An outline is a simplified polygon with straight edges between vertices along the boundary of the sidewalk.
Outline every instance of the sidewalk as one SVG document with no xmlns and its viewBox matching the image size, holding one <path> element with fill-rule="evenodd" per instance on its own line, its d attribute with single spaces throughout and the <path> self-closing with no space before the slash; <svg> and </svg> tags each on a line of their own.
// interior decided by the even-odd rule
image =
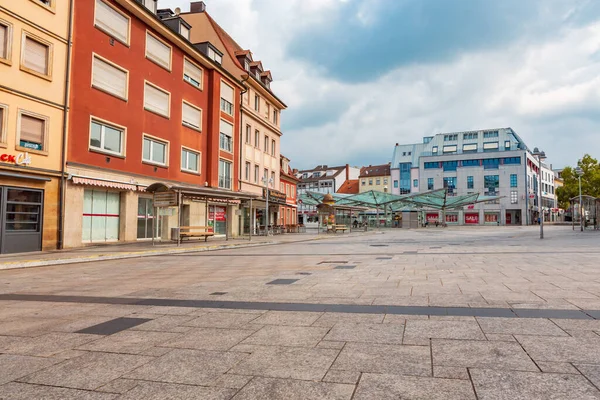
<svg viewBox="0 0 600 400">
<path fill-rule="evenodd" d="M 253 236 L 251 241 L 246 238 L 236 238 L 227 240 L 223 238 L 209 238 L 207 242 L 200 240 L 184 240 L 179 247 L 172 241 L 155 242 L 154 246 L 148 241 L 122 244 L 118 243 L 104 245 L 92 245 L 78 248 L 28 253 L 9 254 L 0 256 L 0 270 L 58 265 L 75 263 L 110 260 L 145 257 L 174 254 L 220 250 L 280 244 L 353 236 L 360 236 L 375 233 L 372 231 L 341 234 L 318 234 L 314 231 L 300 234 L 286 234 L 266 237 L 262 236 Z"/>
</svg>

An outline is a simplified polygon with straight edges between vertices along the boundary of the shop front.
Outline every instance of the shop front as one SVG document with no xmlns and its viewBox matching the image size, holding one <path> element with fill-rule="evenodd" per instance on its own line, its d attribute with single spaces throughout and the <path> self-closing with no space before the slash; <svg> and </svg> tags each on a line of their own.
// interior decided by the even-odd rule
<svg viewBox="0 0 600 400">
<path fill-rule="evenodd" d="M 48 250 L 54 250 L 58 247 L 59 197 L 60 178 L 58 173 L 37 169 L 31 166 L 31 157 L 26 153 L 7 154 L 0 154 L 0 254 L 4 254 Z"/>
<path fill-rule="evenodd" d="M 480 222 L 479 216 L 480 216 L 479 212 L 471 211 L 464 213 L 464 218 L 466 226 L 467 225 L 478 225 Z"/>
</svg>

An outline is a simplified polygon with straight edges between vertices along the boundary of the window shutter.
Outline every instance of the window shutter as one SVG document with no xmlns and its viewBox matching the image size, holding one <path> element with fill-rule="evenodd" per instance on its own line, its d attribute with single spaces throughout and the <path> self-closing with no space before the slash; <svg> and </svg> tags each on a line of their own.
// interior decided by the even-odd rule
<svg viewBox="0 0 600 400">
<path fill-rule="evenodd" d="M 8 29 L 5 25 L 0 25 L 0 58 L 6 58 L 7 56 L 7 47 Z"/>
<path fill-rule="evenodd" d="M 198 82 L 202 82 L 202 70 L 190 62 L 186 60 L 185 59 L 184 68 L 184 74 L 190 77 L 194 80 Z"/>
<path fill-rule="evenodd" d="M 45 120 L 26 115 L 21 115 L 21 125 L 20 140 L 26 141 L 34 143 L 43 144 L 43 141 L 45 129 Z"/>
<path fill-rule="evenodd" d="M 221 83 L 221 98 L 222 98 L 228 101 L 233 104 L 233 100 L 234 92 L 233 88 L 226 84 L 222 82 Z"/>
<path fill-rule="evenodd" d="M 24 56 L 23 63 L 25 67 L 42 74 L 47 75 L 48 73 L 48 46 L 38 42 L 26 36 L 25 43 Z"/>
<path fill-rule="evenodd" d="M 171 48 L 160 41 L 153 36 L 148 33 L 146 35 L 147 46 L 146 51 L 146 55 L 151 59 L 160 65 L 168 69 L 170 68 L 171 58 Z"/>
<path fill-rule="evenodd" d="M 98 58 L 94 57 L 92 84 L 96 87 L 106 91 L 114 95 L 125 99 L 127 96 L 127 73 Z"/>
<path fill-rule="evenodd" d="M 197 128 L 200 129 L 201 125 L 201 112 L 198 108 L 193 107 L 186 103 L 183 103 L 182 109 L 183 121 L 184 122 Z"/>
<path fill-rule="evenodd" d="M 149 110 L 168 117 L 169 115 L 169 94 L 162 91 L 146 83 L 145 88 L 144 98 L 145 108 Z"/>
<path fill-rule="evenodd" d="M 233 125 L 230 124 L 223 120 L 220 120 L 220 132 L 230 137 L 232 137 L 233 133 Z"/>
<path fill-rule="evenodd" d="M 110 35 L 119 40 L 125 43 L 128 43 L 129 29 L 129 19 L 105 3 L 101 0 L 96 0 L 96 5 L 95 24 Z"/>
</svg>

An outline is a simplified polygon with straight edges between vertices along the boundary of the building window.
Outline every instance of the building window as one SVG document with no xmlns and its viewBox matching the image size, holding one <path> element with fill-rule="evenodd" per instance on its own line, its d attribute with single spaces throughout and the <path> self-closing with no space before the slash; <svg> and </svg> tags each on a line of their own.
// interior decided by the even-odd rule
<svg viewBox="0 0 600 400">
<path fill-rule="evenodd" d="M 369 186 L 372 186 L 373 184 L 373 179 L 369 179 Z"/>
<path fill-rule="evenodd" d="M 484 188 L 489 192 L 488 194 L 493 196 L 499 187 L 499 175 L 490 175 L 488 176 L 484 176 Z"/>
<path fill-rule="evenodd" d="M 268 170 L 266 167 L 263 171 L 263 180 L 265 184 L 267 182 L 269 178 Z"/>
<path fill-rule="evenodd" d="M 250 180 L 251 166 L 250 162 L 245 162 L 245 180 L 249 182 Z"/>
<path fill-rule="evenodd" d="M 147 31 L 146 34 L 146 52 L 145 54 L 146 58 L 152 61 L 158 65 L 170 71 L 171 69 L 171 56 L 172 48 Z"/>
<path fill-rule="evenodd" d="M 381 184 L 381 180 L 380 179 L 376 179 L 376 185 L 380 185 Z"/>
<path fill-rule="evenodd" d="M 273 186 L 275 182 L 275 173 L 273 170 L 271 173 L 271 179 Z"/>
<path fill-rule="evenodd" d="M 444 141 L 454 141 L 458 140 L 458 134 L 452 134 L 448 135 L 444 135 Z"/>
<path fill-rule="evenodd" d="M 276 143 L 275 140 L 271 140 L 271 155 L 274 156 L 275 156 Z"/>
<path fill-rule="evenodd" d="M 386 178 L 383 179 L 383 184 L 386 185 L 388 184 L 388 179 Z"/>
<path fill-rule="evenodd" d="M 489 138 L 495 138 L 499 136 L 499 132 L 497 130 L 495 131 L 484 132 L 483 134 L 483 137 L 484 139 Z"/>
<path fill-rule="evenodd" d="M 234 109 L 233 105 L 234 89 L 230 86 L 221 81 L 221 111 L 233 116 L 233 109 Z"/>
<path fill-rule="evenodd" d="M 221 119 L 220 122 L 220 149 L 230 152 L 233 152 L 233 142 L 232 138 L 233 134 L 233 125 Z"/>
<path fill-rule="evenodd" d="M 278 123 L 278 112 L 275 108 L 273 111 L 273 122 L 276 126 Z"/>
<path fill-rule="evenodd" d="M 434 178 L 428 178 L 428 190 L 434 190 Z"/>
<path fill-rule="evenodd" d="M 246 125 L 245 139 L 245 143 L 251 145 L 251 127 L 250 125 Z"/>
<path fill-rule="evenodd" d="M 482 162 L 485 170 L 486 169 L 499 169 L 500 159 L 483 159 Z"/>
<path fill-rule="evenodd" d="M 104 152 L 111 153 L 117 155 L 123 155 L 124 129 L 115 127 L 96 120 L 91 120 L 90 137 L 90 142 L 89 144 L 90 148 Z"/>
<path fill-rule="evenodd" d="M 144 4 L 146 8 L 147 8 L 154 14 L 156 14 L 157 8 L 157 0 L 144 0 Z"/>
<path fill-rule="evenodd" d="M 181 24 L 180 25 L 180 33 L 185 39 L 189 41 L 190 39 L 190 31 L 185 25 Z"/>
<path fill-rule="evenodd" d="M 231 163 L 221 159 L 219 161 L 219 171 L 218 169 L 219 177 L 219 187 L 226 189 L 231 189 L 232 185 L 231 178 Z"/>
<path fill-rule="evenodd" d="M 181 158 L 181 167 L 182 171 L 197 173 L 199 173 L 199 161 L 200 157 L 199 153 L 190 150 L 182 147 Z"/>
<path fill-rule="evenodd" d="M 27 32 L 23 32 L 23 37 L 21 59 L 21 69 L 25 71 L 47 79 L 51 79 L 52 71 L 52 44 Z"/>
<path fill-rule="evenodd" d="M 467 189 L 473 189 L 474 187 L 474 180 L 473 176 L 467 176 Z"/>
<path fill-rule="evenodd" d="M 480 160 L 478 159 L 474 159 L 476 160 L 463 160 L 462 163 L 461 161 L 462 167 L 469 167 L 480 166 Z"/>
<path fill-rule="evenodd" d="M 260 134 L 259 130 L 255 130 L 255 137 L 254 145 L 257 150 L 260 146 Z"/>
<path fill-rule="evenodd" d="M 149 163 L 158 164 L 163 165 L 163 166 L 167 164 L 167 148 L 168 144 L 165 142 L 157 140 L 147 136 L 144 136 L 143 141 L 143 151 L 142 160 Z"/>
<path fill-rule="evenodd" d="M 127 45 L 129 45 L 129 25 L 130 19 L 122 13 L 101 0 L 96 0 L 95 5 L 96 6 L 95 13 L 95 26 L 114 38 Z"/>
<path fill-rule="evenodd" d="M 418 188 L 418 179 L 414 179 L 413 182 L 413 186 L 414 188 Z"/>
<path fill-rule="evenodd" d="M 266 103 L 265 112 L 265 117 L 268 119 L 270 115 L 270 104 Z"/>
<path fill-rule="evenodd" d="M 438 146 L 433 146 L 432 151 L 433 154 L 437 154 L 438 152 Z"/>
<path fill-rule="evenodd" d="M 511 174 L 510 177 L 510 187 L 518 187 L 518 175 L 516 174 Z"/>
<path fill-rule="evenodd" d="M 120 67 L 112 63 L 110 63 L 95 55 L 93 56 L 92 77 L 92 86 L 97 89 L 100 90 L 124 100 L 127 100 L 128 94 L 128 72 Z"/>
<path fill-rule="evenodd" d="M 267 153 L 268 153 L 269 143 L 269 137 L 265 135 L 264 140 L 264 152 Z"/>
<path fill-rule="evenodd" d="M 520 165 L 521 163 L 521 157 L 510 157 L 508 158 L 504 158 L 503 163 L 505 165 Z"/>
<path fill-rule="evenodd" d="M 439 168 L 439 162 L 425 162 L 424 165 L 424 169 L 435 169 Z"/>
<path fill-rule="evenodd" d="M 499 143 L 497 142 L 488 142 L 483 144 L 483 148 L 484 152 L 491 151 L 497 151 L 499 147 Z"/>
<path fill-rule="evenodd" d="M 222 64 L 222 56 L 216 52 L 210 47 L 208 49 L 208 57 L 214 60 L 216 63 L 221 64 Z"/>
<path fill-rule="evenodd" d="M 170 114 L 170 94 L 162 89 L 155 86 L 146 81 L 144 89 L 144 109 L 162 116 L 169 118 Z"/>
<path fill-rule="evenodd" d="M 366 180 L 362 180 L 361 183 L 362 186 L 365 186 L 366 184 Z"/>
<path fill-rule="evenodd" d="M 260 97 L 257 95 L 255 95 L 254 104 L 255 111 L 259 112 L 260 110 Z"/>
<path fill-rule="evenodd" d="M 478 139 L 478 133 L 476 132 L 473 132 L 469 133 L 464 133 L 463 136 L 463 140 L 474 140 Z"/>
<path fill-rule="evenodd" d="M 12 24 L 9 23 L 3 20 L 0 20 L 0 60 L 10 64 L 11 60 L 12 35 Z"/>
<path fill-rule="evenodd" d="M 443 146 L 443 153 L 445 154 L 452 153 L 456 153 L 457 151 L 457 145 L 447 145 Z"/>
<path fill-rule="evenodd" d="M 508 139 L 506 142 L 505 140 L 505 148 L 506 150 L 510 150 L 511 146 L 511 143 Z"/>
<path fill-rule="evenodd" d="M 402 156 L 406 156 L 406 152 L 404 152 L 403 151 Z"/>
<path fill-rule="evenodd" d="M 447 161 L 442 163 L 443 169 L 445 171 L 456 171 L 458 166 L 458 162 L 456 161 Z"/>
<path fill-rule="evenodd" d="M 8 110 L 7 106 L 3 105 L 0 104 L 0 144 L 5 144 L 6 142 L 6 119 L 8 114 Z"/>
<path fill-rule="evenodd" d="M 511 204 L 518 204 L 518 192 L 516 191 L 511 191 L 510 197 L 511 201 Z"/>
<path fill-rule="evenodd" d="M 201 69 L 186 59 L 184 59 L 184 72 L 183 79 L 190 84 L 195 87 L 201 89 L 202 87 L 202 69 Z"/>
<path fill-rule="evenodd" d="M 200 131 L 201 129 L 202 113 L 200 109 L 184 101 L 182 103 L 182 124 L 189 127 Z"/>
<path fill-rule="evenodd" d="M 18 147 L 28 150 L 46 151 L 46 143 L 48 124 L 48 119 L 39 115 L 27 112 L 20 111 L 19 120 L 20 131 L 19 129 Z"/>
<path fill-rule="evenodd" d="M 257 184 L 259 180 L 259 166 L 255 164 L 254 169 L 254 183 Z"/>
<path fill-rule="evenodd" d="M 468 152 L 476 152 L 477 150 L 477 145 L 476 143 L 472 143 L 470 144 L 463 144 L 463 152 L 467 153 Z"/>
</svg>

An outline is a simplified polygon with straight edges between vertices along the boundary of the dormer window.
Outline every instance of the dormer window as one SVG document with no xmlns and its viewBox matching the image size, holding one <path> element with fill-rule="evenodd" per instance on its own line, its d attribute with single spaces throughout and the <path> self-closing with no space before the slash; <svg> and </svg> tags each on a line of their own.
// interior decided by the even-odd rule
<svg viewBox="0 0 600 400">
<path fill-rule="evenodd" d="M 180 33 L 185 39 L 189 41 L 190 39 L 190 31 L 185 25 L 181 24 L 180 25 Z"/>
<path fill-rule="evenodd" d="M 247 72 L 248 71 L 250 70 L 250 66 L 248 61 L 247 58 L 244 62 L 244 68 Z"/>
<path fill-rule="evenodd" d="M 222 56 L 217 53 L 210 47 L 208 49 L 208 57 L 212 59 L 219 64 L 222 64 Z"/>
<path fill-rule="evenodd" d="M 143 0 L 144 6 L 148 9 L 154 14 L 156 14 L 157 8 L 157 4 L 156 0 Z"/>
</svg>

